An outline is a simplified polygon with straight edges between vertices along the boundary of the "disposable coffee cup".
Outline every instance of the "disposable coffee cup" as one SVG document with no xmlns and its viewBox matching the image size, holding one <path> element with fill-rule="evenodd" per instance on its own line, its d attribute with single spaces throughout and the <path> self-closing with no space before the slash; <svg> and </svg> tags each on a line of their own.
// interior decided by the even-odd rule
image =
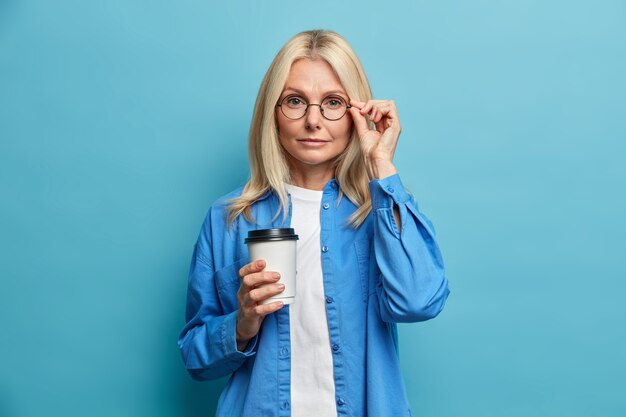
<svg viewBox="0 0 626 417">
<path fill-rule="evenodd" d="M 244 241 L 247 245 L 251 262 L 262 259 L 266 261 L 265 271 L 280 272 L 280 278 L 278 282 L 285 285 L 284 291 L 260 303 L 267 304 L 281 300 L 285 304 L 290 304 L 294 302 L 296 290 L 296 260 L 298 235 L 296 235 L 293 228 L 273 228 L 271 229 L 265 229 L 249 231 L 248 236 Z"/>
</svg>

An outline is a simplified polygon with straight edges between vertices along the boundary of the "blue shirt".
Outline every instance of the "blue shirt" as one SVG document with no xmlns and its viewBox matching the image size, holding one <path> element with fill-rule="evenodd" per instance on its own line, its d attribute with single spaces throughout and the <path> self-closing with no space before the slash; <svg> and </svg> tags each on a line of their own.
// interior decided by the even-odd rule
<svg viewBox="0 0 626 417">
<path fill-rule="evenodd" d="M 347 221 L 357 208 L 345 195 L 339 200 L 338 183 L 332 179 L 325 185 L 321 206 L 321 234 L 320 249 L 329 333 L 332 352 L 337 411 L 338 416 L 406 417 L 411 416 L 399 362 L 396 323 L 424 321 L 433 318 L 442 310 L 449 293 L 448 284 L 432 224 L 418 209 L 414 199 L 405 191 L 398 174 L 369 182 L 373 210 L 358 230 L 348 225 Z M 239 189 L 219 199 L 209 210 L 194 249 L 189 274 L 185 325 L 178 340 L 185 366 L 195 380 L 208 380 L 232 374 L 219 399 L 216 417 L 290 417 L 290 342 L 289 305 L 265 317 L 260 330 L 243 351 L 238 351 L 236 341 L 237 294 L 240 284 L 239 269 L 250 261 L 244 240 L 249 230 L 290 226 L 290 211 L 284 223 L 282 215 L 275 217 L 280 202 L 274 193 L 269 192 L 251 206 L 252 222 L 239 215 L 230 231 L 227 225 L 227 201 L 241 194 Z M 401 227 L 399 232 L 394 216 L 394 205 L 399 209 Z"/>
</svg>

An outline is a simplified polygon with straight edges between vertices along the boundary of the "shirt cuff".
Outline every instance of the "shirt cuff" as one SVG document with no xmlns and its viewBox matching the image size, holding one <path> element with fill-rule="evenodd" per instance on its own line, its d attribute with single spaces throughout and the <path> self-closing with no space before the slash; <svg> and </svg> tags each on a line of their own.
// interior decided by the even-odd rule
<svg viewBox="0 0 626 417">
<path fill-rule="evenodd" d="M 224 317 L 221 330 L 221 347 L 224 357 L 236 360 L 254 355 L 255 353 L 258 338 L 258 334 L 249 341 L 244 351 L 239 351 L 237 347 L 236 336 L 236 327 L 237 309 Z"/>
<path fill-rule="evenodd" d="M 410 195 L 406 192 L 398 174 L 397 173 L 385 178 L 373 180 L 369 183 L 369 187 L 373 210 L 384 208 L 393 208 L 394 202 L 397 204 L 403 204 L 410 200 Z"/>
</svg>

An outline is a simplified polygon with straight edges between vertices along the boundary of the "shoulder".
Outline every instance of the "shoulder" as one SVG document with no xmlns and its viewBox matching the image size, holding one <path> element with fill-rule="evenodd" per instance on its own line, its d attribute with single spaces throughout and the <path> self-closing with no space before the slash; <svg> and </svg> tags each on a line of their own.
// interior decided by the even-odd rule
<svg viewBox="0 0 626 417">
<path fill-rule="evenodd" d="M 222 210 L 227 209 L 230 204 L 231 204 L 232 200 L 241 196 L 243 192 L 243 186 L 241 186 L 228 193 L 219 197 L 212 205 L 209 209 L 216 210 Z"/>
<path fill-rule="evenodd" d="M 207 210 L 202 223 L 197 242 L 197 250 L 206 258 L 210 258 L 216 241 L 220 242 L 224 240 L 224 236 L 228 236 L 228 209 L 233 199 L 241 195 L 244 187 L 240 187 L 218 198 Z"/>
<path fill-rule="evenodd" d="M 205 216 L 205 226 L 208 222 L 208 224 L 213 223 L 216 221 L 226 221 L 228 214 L 228 209 L 232 202 L 232 200 L 242 195 L 243 190 L 244 186 L 242 186 L 235 189 L 228 193 L 221 196 L 213 202 L 213 204 L 209 208 Z"/>
<path fill-rule="evenodd" d="M 233 202 L 233 200 L 239 197 L 243 194 L 244 186 L 240 186 L 232 191 L 218 198 L 210 207 L 205 218 L 205 224 L 209 223 L 216 224 L 223 224 L 227 222 L 230 207 Z M 269 197 L 272 193 L 268 191 L 259 199 L 252 203 L 251 208 L 259 205 L 263 206 L 271 200 Z"/>
</svg>

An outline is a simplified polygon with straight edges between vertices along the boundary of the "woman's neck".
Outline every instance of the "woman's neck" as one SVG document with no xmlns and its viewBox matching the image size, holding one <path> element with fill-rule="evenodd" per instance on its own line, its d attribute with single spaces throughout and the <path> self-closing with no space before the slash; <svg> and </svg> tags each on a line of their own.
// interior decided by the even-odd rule
<svg viewBox="0 0 626 417">
<path fill-rule="evenodd" d="M 326 167 L 318 166 L 310 166 L 302 165 L 297 167 L 291 166 L 290 172 L 291 176 L 291 184 L 303 188 L 320 191 L 323 190 L 327 182 L 334 177 L 334 171 L 330 165 Z"/>
</svg>

